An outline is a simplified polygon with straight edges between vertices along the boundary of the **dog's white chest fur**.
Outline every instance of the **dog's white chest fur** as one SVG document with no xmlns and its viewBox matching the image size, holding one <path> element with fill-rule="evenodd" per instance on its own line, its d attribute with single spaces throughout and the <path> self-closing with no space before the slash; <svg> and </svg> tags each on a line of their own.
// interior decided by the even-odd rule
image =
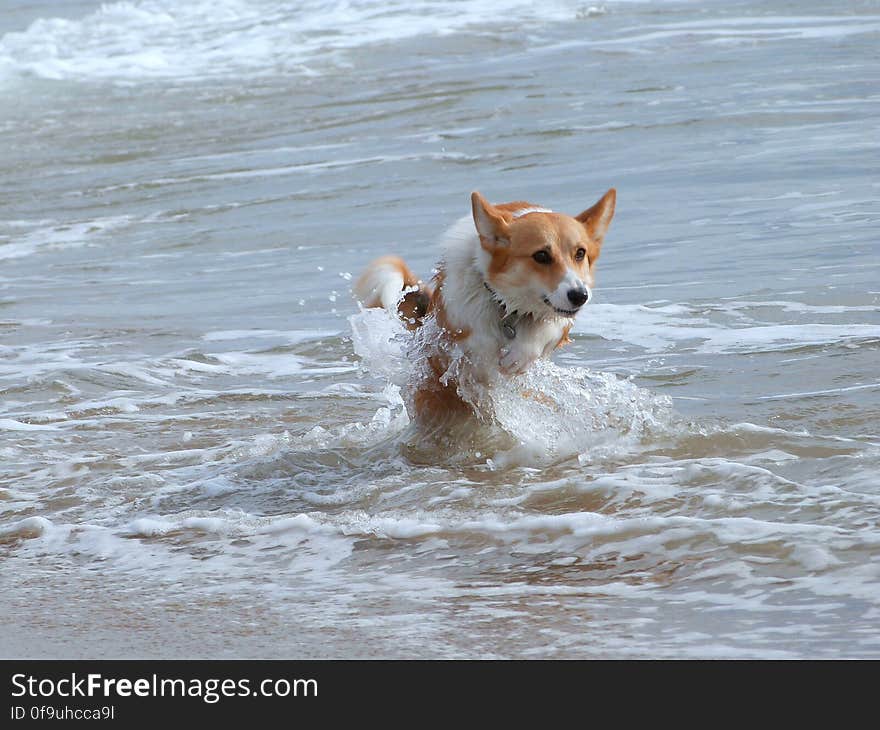
<svg viewBox="0 0 880 730">
<path fill-rule="evenodd" d="M 538 318 L 530 314 L 505 318 L 508 313 L 493 296 L 486 284 L 487 256 L 481 245 L 471 217 L 466 216 L 450 228 L 444 239 L 444 257 L 441 264 L 444 274 L 440 292 L 447 321 L 454 335 L 458 330 L 468 333 L 460 343 L 471 365 L 477 368 L 479 379 L 488 379 L 500 370 L 509 373 L 523 372 L 537 358 L 549 356 L 572 323 L 572 318 L 555 316 Z"/>
</svg>

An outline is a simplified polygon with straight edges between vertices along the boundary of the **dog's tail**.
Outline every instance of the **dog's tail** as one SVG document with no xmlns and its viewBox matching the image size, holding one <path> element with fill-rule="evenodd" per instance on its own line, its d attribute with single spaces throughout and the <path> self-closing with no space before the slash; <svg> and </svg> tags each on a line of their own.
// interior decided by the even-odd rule
<svg viewBox="0 0 880 730">
<path fill-rule="evenodd" d="M 431 306 L 431 290 L 415 276 L 402 259 L 396 256 L 385 256 L 371 262 L 353 287 L 354 297 L 366 307 L 382 307 L 391 312 L 396 311 L 408 328 L 413 329 L 421 325 Z"/>
</svg>

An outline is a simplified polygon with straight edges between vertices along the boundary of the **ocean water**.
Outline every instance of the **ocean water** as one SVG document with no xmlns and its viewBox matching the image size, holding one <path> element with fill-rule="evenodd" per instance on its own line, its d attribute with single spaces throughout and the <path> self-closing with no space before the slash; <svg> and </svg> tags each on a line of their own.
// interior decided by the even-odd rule
<svg viewBox="0 0 880 730">
<path fill-rule="evenodd" d="M 879 2 L 609 2 L 228 0 L 89 2 L 0 0 L 0 655 L 7 657 L 880 657 L 880 28 Z M 494 417 L 450 433 L 422 433 L 410 421 L 400 394 L 412 372 L 403 332 L 379 311 L 359 312 L 349 293 L 352 278 L 379 253 L 398 252 L 426 277 L 437 260 L 439 235 L 467 209 L 474 188 L 495 202 L 520 198 L 576 214 L 613 185 L 619 190 L 617 214 L 598 264 L 596 298 L 579 317 L 572 344 L 510 385 L 486 394 Z"/>
</svg>

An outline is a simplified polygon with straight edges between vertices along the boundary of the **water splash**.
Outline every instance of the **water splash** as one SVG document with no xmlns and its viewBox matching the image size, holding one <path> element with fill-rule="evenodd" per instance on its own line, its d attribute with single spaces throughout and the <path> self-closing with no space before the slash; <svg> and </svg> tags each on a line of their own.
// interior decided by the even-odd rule
<svg viewBox="0 0 880 730">
<path fill-rule="evenodd" d="M 550 361 L 538 361 L 528 371 L 505 382 L 496 382 L 486 393 L 484 401 L 500 427 L 517 440 L 522 449 L 544 459 L 555 459 L 578 455 L 582 460 L 593 460 L 631 450 L 652 436 L 665 433 L 672 427 L 675 417 L 670 397 L 657 395 L 611 373 L 596 371 L 580 367 L 562 367 Z"/>
<path fill-rule="evenodd" d="M 670 397 L 657 395 L 613 374 L 580 367 L 562 367 L 549 361 L 538 361 L 524 374 L 509 378 L 499 376 L 487 385 L 470 379 L 459 383 L 459 394 L 474 407 L 478 422 L 462 430 L 451 428 L 444 431 L 443 436 L 469 440 L 474 448 L 488 449 L 492 456 L 487 463 L 492 467 L 526 463 L 545 463 L 575 456 L 590 460 L 631 450 L 653 435 L 668 433 L 676 420 Z M 432 336 L 430 327 L 421 330 L 415 337 L 383 309 L 366 309 L 350 318 L 354 347 L 365 373 L 394 387 L 387 391 L 392 409 L 410 401 L 400 396 L 415 387 L 422 376 L 424 344 Z M 463 353 L 454 353 L 450 368 L 457 377 L 462 371 Z"/>
</svg>

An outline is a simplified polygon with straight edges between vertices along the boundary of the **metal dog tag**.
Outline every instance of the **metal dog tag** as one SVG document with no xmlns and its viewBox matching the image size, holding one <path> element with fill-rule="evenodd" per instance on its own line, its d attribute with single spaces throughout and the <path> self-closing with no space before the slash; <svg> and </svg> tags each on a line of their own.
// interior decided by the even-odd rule
<svg viewBox="0 0 880 730">
<path fill-rule="evenodd" d="M 505 337 L 510 340 L 514 339 L 516 336 L 516 330 L 514 324 L 517 319 L 516 312 L 515 314 L 510 315 L 501 321 L 501 329 Z"/>
</svg>

